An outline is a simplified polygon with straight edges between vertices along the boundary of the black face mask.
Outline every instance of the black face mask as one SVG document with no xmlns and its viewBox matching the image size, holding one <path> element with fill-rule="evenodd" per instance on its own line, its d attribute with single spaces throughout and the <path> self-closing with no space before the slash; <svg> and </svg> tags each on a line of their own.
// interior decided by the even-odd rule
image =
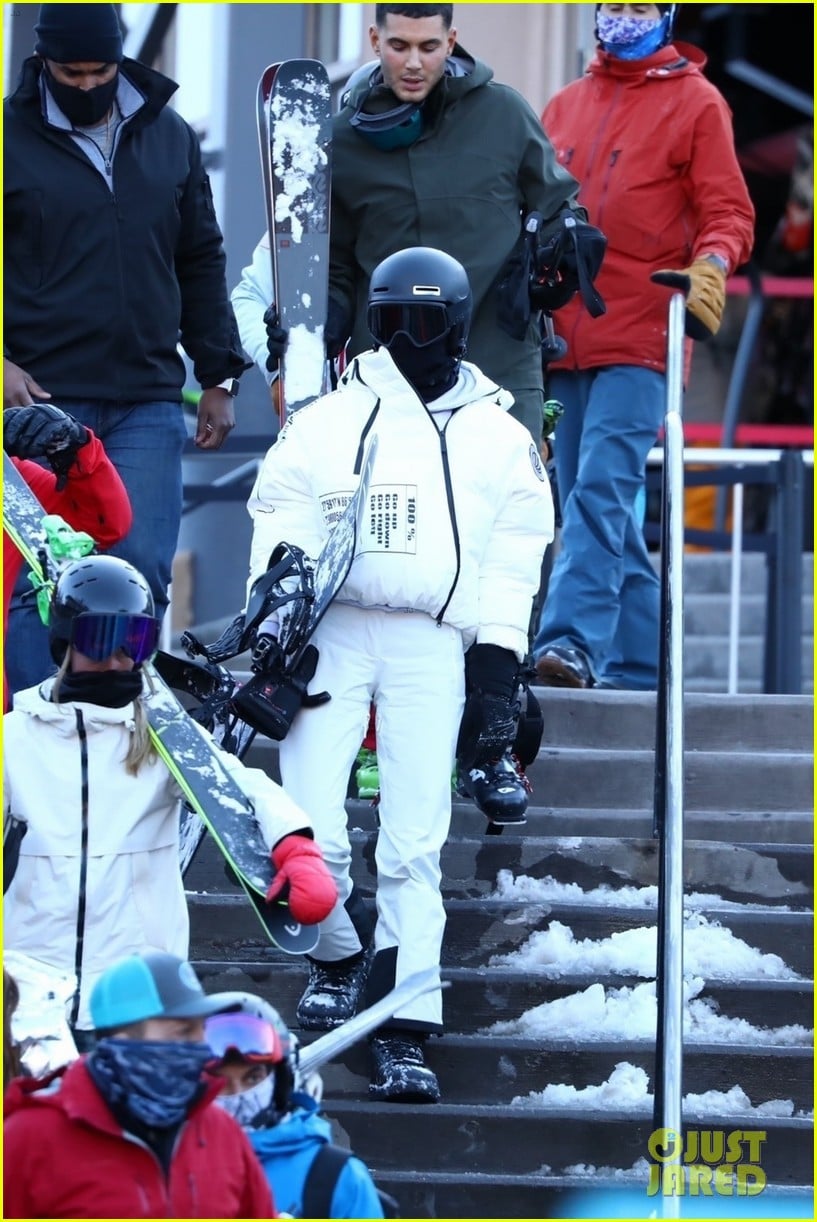
<svg viewBox="0 0 817 1222">
<path fill-rule="evenodd" d="M 56 80 L 46 66 L 45 70 L 49 89 L 55 101 L 63 113 L 74 126 L 81 127 L 93 126 L 104 118 L 110 109 L 116 96 L 119 72 L 118 70 L 110 81 L 88 90 L 82 90 L 75 86 L 70 86 Z"/>
<path fill-rule="evenodd" d="M 447 335 L 421 348 L 416 347 L 405 334 L 399 333 L 388 343 L 388 350 L 396 366 L 426 403 L 438 398 L 452 387 L 456 381 L 460 360 L 459 356 L 453 356 L 448 352 L 449 339 Z"/>
<path fill-rule="evenodd" d="M 81 702 L 95 704 L 102 707 L 121 708 L 138 698 L 141 693 L 143 683 L 141 670 L 137 669 L 130 671 L 78 672 L 66 672 L 52 698 L 55 702 Z"/>
</svg>

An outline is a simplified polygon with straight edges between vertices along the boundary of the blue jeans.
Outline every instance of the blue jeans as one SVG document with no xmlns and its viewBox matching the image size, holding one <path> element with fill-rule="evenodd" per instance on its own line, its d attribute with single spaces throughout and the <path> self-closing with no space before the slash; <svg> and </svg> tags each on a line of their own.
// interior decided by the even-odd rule
<svg viewBox="0 0 817 1222">
<path fill-rule="evenodd" d="M 133 525 L 127 536 L 109 551 L 131 563 L 145 576 L 152 590 L 158 615 L 161 619 L 168 604 L 167 592 L 179 533 L 182 502 L 182 477 L 181 456 L 187 433 L 182 408 L 178 402 L 162 401 L 124 405 L 103 401 L 60 399 L 59 405 L 100 437 L 129 494 L 133 513 Z M 5 664 L 10 694 L 37 683 L 55 670 L 48 647 L 48 636 L 30 596 L 22 597 L 31 587 L 23 570 L 12 594 L 5 647 Z"/>
<path fill-rule="evenodd" d="M 585 655 L 599 684 L 623 688 L 649 690 L 657 687 L 660 587 L 641 531 L 639 501 L 645 482 L 646 457 L 655 440 L 665 412 L 665 376 L 643 367 L 621 365 L 574 373 L 556 372 L 551 375 L 549 392 L 566 407 L 556 433 L 555 456 L 563 516 L 561 550 L 555 563 L 534 644 L 535 658 L 553 645 L 578 649 Z"/>
</svg>

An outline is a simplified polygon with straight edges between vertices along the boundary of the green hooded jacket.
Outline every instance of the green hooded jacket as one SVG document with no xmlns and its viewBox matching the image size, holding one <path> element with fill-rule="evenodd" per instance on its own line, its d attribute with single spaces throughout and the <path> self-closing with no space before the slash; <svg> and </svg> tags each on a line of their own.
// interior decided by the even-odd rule
<svg viewBox="0 0 817 1222">
<path fill-rule="evenodd" d="M 423 132 L 412 146 L 382 151 L 350 125 L 349 120 L 368 87 L 368 77 L 354 89 L 333 121 L 333 172 L 331 226 L 330 295 L 354 321 L 349 356 L 373 346 L 366 324 L 368 284 L 373 269 L 389 254 L 417 244 L 442 249 L 459 261 L 468 272 L 475 304 L 467 355 L 488 377 L 512 392 L 542 387 L 539 327 L 534 317 L 523 340 L 512 339 L 497 323 L 497 283 L 530 211 L 539 211 L 545 219 L 541 240 L 556 230 L 555 219 L 564 206 L 576 207 L 577 182 L 559 163 L 535 113 L 518 92 L 492 80 L 494 71 L 456 45 L 453 54 L 457 72 L 443 77 L 423 104 Z"/>
</svg>

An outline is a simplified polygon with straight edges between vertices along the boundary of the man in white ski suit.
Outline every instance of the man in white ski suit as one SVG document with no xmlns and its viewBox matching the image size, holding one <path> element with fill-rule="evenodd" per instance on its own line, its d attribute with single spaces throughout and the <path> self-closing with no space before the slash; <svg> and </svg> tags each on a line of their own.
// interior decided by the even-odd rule
<svg viewBox="0 0 817 1222">
<path fill-rule="evenodd" d="M 511 674 L 526 655 L 528 626 L 543 553 L 553 536 L 553 511 L 549 485 L 528 431 L 507 413 L 513 398 L 461 357 L 471 309 L 470 291 L 463 267 L 442 252 L 415 247 L 386 258 L 372 276 L 372 293 L 380 271 L 408 258 L 417 285 L 432 285 L 440 265 L 442 288 L 413 289 L 432 294 L 437 309 L 446 308 L 446 276 L 460 277 L 469 299 L 460 345 L 442 359 L 443 378 L 404 377 L 385 341 L 354 359 L 335 390 L 292 415 L 265 458 L 248 505 L 254 523 L 250 584 L 266 570 L 274 546 L 285 540 L 315 558 L 358 484 L 363 454 L 371 437 L 378 437 L 370 487 L 351 571 L 312 637 L 320 655 L 311 690 L 330 692 L 330 702 L 300 712 L 279 750 L 284 790 L 309 814 L 323 856 L 339 887 L 339 901 L 320 929 L 316 966 L 352 963 L 366 950 L 369 935 L 359 913 L 350 876 L 351 854 L 344 803 L 350 771 L 366 727 L 371 702 L 375 705 L 381 792 L 376 860 L 378 875 L 374 958 L 368 983 L 368 1005 L 412 973 L 439 965 L 445 916 L 440 890 L 440 852 L 448 833 L 451 814 L 451 772 L 464 704 L 466 651 L 473 645 L 494 647 L 510 660 Z M 398 1011 L 388 1029 L 420 1040 L 442 1030 L 442 993 L 438 988 Z M 412 1090 L 373 1088 L 383 1098 L 410 1097 Z M 435 353 L 434 342 L 417 349 L 403 342 L 408 354 Z M 435 1088 L 419 1086 L 416 1097 L 434 1100 Z"/>
</svg>

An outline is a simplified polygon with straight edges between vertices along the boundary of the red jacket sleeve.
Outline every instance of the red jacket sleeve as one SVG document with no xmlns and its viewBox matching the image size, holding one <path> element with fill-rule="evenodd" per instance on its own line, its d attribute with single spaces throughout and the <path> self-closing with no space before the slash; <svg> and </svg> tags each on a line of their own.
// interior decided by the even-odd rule
<svg viewBox="0 0 817 1222">
<path fill-rule="evenodd" d="M 132 522 L 132 511 L 127 492 L 118 473 L 106 454 L 102 442 L 88 429 L 90 440 L 78 452 L 76 461 L 69 470 L 67 485 L 58 493 L 55 474 L 36 463 L 23 460 L 16 463 L 24 478 L 47 511 L 62 516 L 72 528 L 89 533 L 101 547 L 110 547 L 129 532 Z"/>
<path fill-rule="evenodd" d="M 698 115 L 692 130 L 685 184 L 691 204 L 697 215 L 697 224 L 693 247 L 693 259 L 712 251 L 722 254 L 729 260 L 731 272 L 748 260 L 753 246 L 755 213 L 736 154 L 730 112 L 726 103 L 714 88 L 710 86 L 709 95 Z"/>
</svg>

